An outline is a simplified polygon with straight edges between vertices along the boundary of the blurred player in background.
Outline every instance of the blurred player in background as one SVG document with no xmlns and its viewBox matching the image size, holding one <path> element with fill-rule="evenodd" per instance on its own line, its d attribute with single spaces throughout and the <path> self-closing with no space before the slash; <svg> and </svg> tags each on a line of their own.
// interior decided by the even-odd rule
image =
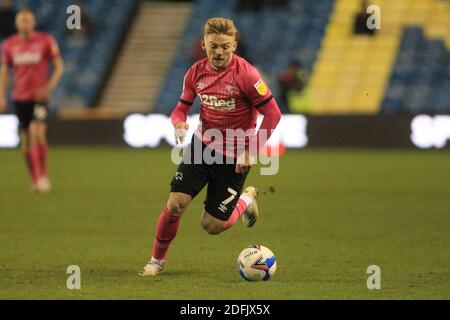
<svg viewBox="0 0 450 320">
<path fill-rule="evenodd" d="M 0 112 L 5 112 L 7 108 L 7 97 L 9 74 L 11 68 L 14 72 L 14 84 L 13 97 L 16 115 L 19 117 L 20 129 L 21 148 L 26 159 L 32 183 L 32 189 L 39 192 L 51 192 L 51 186 L 47 174 L 47 167 L 48 145 L 46 135 L 46 120 L 48 112 L 47 105 L 49 97 L 59 82 L 64 70 L 64 65 L 60 55 L 59 48 L 53 37 L 47 34 L 35 31 L 36 20 L 33 12 L 27 9 L 23 9 L 16 15 L 16 22 L 17 34 L 6 39 L 3 45 L 2 52 L 0 78 Z M 48 66 L 50 61 L 53 65 L 53 71 L 49 79 L 48 75 Z"/>
<path fill-rule="evenodd" d="M 151 261 L 138 273 L 144 276 L 154 276 L 160 273 L 164 265 L 167 251 L 171 242 L 175 238 L 181 217 L 191 201 L 208 184 L 204 210 L 201 219 L 201 225 L 209 234 L 216 235 L 232 227 L 241 216 L 246 227 L 252 227 L 258 218 L 257 191 L 255 187 L 247 187 L 241 196 L 246 178 L 252 164 L 251 158 L 263 147 L 280 120 L 281 114 L 271 92 L 264 82 L 257 70 L 244 59 L 234 54 L 237 48 L 236 34 L 237 30 L 232 20 L 221 18 L 212 18 L 207 21 L 204 27 L 202 46 L 208 56 L 194 64 L 187 72 L 184 79 L 183 91 L 179 101 L 171 116 L 177 143 L 183 143 L 189 126 L 186 122 L 188 112 L 197 96 L 201 98 L 200 126 L 196 131 L 179 167 L 171 183 L 171 192 L 167 204 L 161 213 L 157 224 Z M 249 132 L 248 136 L 229 139 L 226 132 L 239 130 Z M 209 154 L 220 155 L 223 160 L 209 164 L 204 158 L 205 150 Z M 265 115 L 259 131 L 255 132 L 258 113 Z M 256 138 L 258 144 L 254 150 L 249 148 L 248 137 Z M 208 133 L 212 130 L 222 133 L 223 140 L 214 136 L 214 140 Z M 200 162 L 195 159 L 200 154 Z"/>
</svg>

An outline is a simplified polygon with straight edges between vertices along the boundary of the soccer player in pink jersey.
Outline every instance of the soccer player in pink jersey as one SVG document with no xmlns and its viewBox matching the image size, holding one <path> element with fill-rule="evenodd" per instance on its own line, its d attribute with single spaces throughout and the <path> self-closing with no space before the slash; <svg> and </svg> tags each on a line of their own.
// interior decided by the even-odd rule
<svg viewBox="0 0 450 320">
<path fill-rule="evenodd" d="M 46 135 L 47 103 L 50 95 L 59 82 L 64 70 L 64 65 L 60 55 L 59 48 L 53 37 L 47 34 L 35 31 L 35 17 L 32 11 L 23 8 L 16 16 L 16 25 L 18 33 L 6 39 L 3 45 L 2 52 L 0 76 L 0 112 L 5 112 L 7 108 L 7 97 L 9 73 L 10 68 L 14 70 L 14 83 L 13 98 L 15 106 L 15 111 L 19 119 L 20 129 L 21 148 L 26 159 L 32 183 L 32 189 L 39 192 L 50 192 L 51 186 L 47 174 L 48 145 Z M 48 75 L 48 66 L 50 61 L 53 65 L 53 71 L 49 79 Z"/>
<path fill-rule="evenodd" d="M 268 139 L 280 120 L 281 114 L 276 102 L 257 70 L 244 59 L 234 54 L 237 47 L 236 35 L 237 31 L 233 21 L 225 18 L 213 18 L 206 21 L 202 45 L 207 54 L 207 58 L 198 61 L 186 73 L 181 97 L 171 116 L 177 143 L 183 143 L 189 126 L 186 122 L 188 110 L 198 96 L 201 102 L 200 124 L 193 137 L 191 145 L 185 153 L 171 184 L 171 192 L 167 203 L 161 213 L 157 223 L 151 260 L 138 274 L 145 276 L 154 276 L 160 274 L 164 265 L 167 251 L 171 242 L 175 238 L 181 217 L 192 200 L 208 184 L 207 195 L 201 221 L 202 228 L 210 234 L 216 235 L 232 227 L 241 216 L 246 227 L 252 227 L 259 216 L 257 201 L 257 188 L 248 186 L 241 195 L 246 178 L 252 164 L 251 159 Z M 258 113 L 265 116 L 259 130 L 255 132 Z M 206 153 L 219 160 L 212 163 L 204 157 Z M 250 148 L 249 138 L 257 140 L 256 148 Z M 240 135 L 228 135 L 229 132 L 245 132 L 244 136 Z"/>
</svg>

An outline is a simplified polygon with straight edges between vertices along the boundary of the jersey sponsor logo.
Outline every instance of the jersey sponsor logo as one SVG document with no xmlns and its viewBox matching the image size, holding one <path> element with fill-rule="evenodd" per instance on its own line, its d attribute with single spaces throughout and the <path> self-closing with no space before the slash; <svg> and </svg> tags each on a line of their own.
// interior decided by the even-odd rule
<svg viewBox="0 0 450 320">
<path fill-rule="evenodd" d="M 236 107 L 236 102 L 234 98 L 229 100 L 219 99 L 215 96 L 209 95 L 205 95 L 207 94 L 201 95 L 200 94 L 198 95 L 200 99 L 202 104 L 212 109 L 231 110 L 235 109 Z"/>
<path fill-rule="evenodd" d="M 257 91 L 261 96 L 265 96 L 267 93 L 268 89 L 265 83 L 261 78 L 257 83 L 254 84 L 254 86 Z"/>
<path fill-rule="evenodd" d="M 17 65 L 33 64 L 37 64 L 41 62 L 42 57 L 40 53 L 24 52 L 26 53 L 15 53 L 13 57 L 14 65 L 19 66 Z"/>
</svg>

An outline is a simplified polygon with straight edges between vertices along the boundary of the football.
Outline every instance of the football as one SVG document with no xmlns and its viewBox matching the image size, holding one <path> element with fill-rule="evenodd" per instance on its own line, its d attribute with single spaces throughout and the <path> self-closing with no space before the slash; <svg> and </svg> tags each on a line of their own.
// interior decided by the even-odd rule
<svg viewBox="0 0 450 320">
<path fill-rule="evenodd" d="M 237 261 L 237 265 L 240 276 L 244 279 L 248 281 L 265 281 L 270 280 L 273 276 L 276 270 L 276 260 L 275 256 L 271 250 L 264 246 L 260 245 L 253 245 L 249 247 L 244 249 L 239 255 Z"/>
</svg>

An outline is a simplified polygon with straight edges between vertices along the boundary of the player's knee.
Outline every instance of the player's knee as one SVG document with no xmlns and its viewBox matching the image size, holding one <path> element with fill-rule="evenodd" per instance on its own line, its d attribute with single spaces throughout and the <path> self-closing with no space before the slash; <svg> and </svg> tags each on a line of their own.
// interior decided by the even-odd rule
<svg viewBox="0 0 450 320">
<path fill-rule="evenodd" d="M 216 235 L 220 234 L 223 230 L 223 226 L 219 225 L 220 224 L 213 223 L 205 219 L 202 219 L 201 224 L 202 228 L 209 234 L 212 235 Z"/>
<path fill-rule="evenodd" d="M 37 132 L 35 130 L 31 130 L 31 128 L 28 132 L 27 137 L 27 139 L 29 147 L 31 147 L 35 146 L 39 144 L 39 138 Z"/>
<path fill-rule="evenodd" d="M 212 235 L 216 235 L 220 234 L 223 230 L 224 229 L 220 226 L 209 224 L 202 224 L 203 229 L 209 234 Z"/>
<path fill-rule="evenodd" d="M 44 144 L 47 143 L 46 125 L 44 124 L 39 124 L 39 126 L 37 132 L 37 139 L 40 144 Z"/>
<path fill-rule="evenodd" d="M 183 214 L 186 209 L 191 201 L 191 197 L 187 195 L 178 193 L 171 193 L 171 194 L 167 203 L 167 208 L 171 214 Z"/>
<path fill-rule="evenodd" d="M 27 154 L 29 150 L 29 146 L 28 131 L 25 130 L 21 130 L 20 133 L 20 148 L 21 152 L 25 155 Z"/>
<path fill-rule="evenodd" d="M 167 204 L 167 208 L 171 214 L 183 214 L 187 207 L 187 204 L 182 201 L 176 200 L 169 200 L 169 201 Z"/>
<path fill-rule="evenodd" d="M 37 139 L 38 143 L 41 144 L 46 144 L 48 143 L 45 134 L 40 134 Z"/>
<path fill-rule="evenodd" d="M 24 140 L 22 142 L 21 140 L 20 147 L 20 151 L 21 151 L 23 155 L 27 155 L 29 150 L 29 148 L 28 141 Z"/>
</svg>

